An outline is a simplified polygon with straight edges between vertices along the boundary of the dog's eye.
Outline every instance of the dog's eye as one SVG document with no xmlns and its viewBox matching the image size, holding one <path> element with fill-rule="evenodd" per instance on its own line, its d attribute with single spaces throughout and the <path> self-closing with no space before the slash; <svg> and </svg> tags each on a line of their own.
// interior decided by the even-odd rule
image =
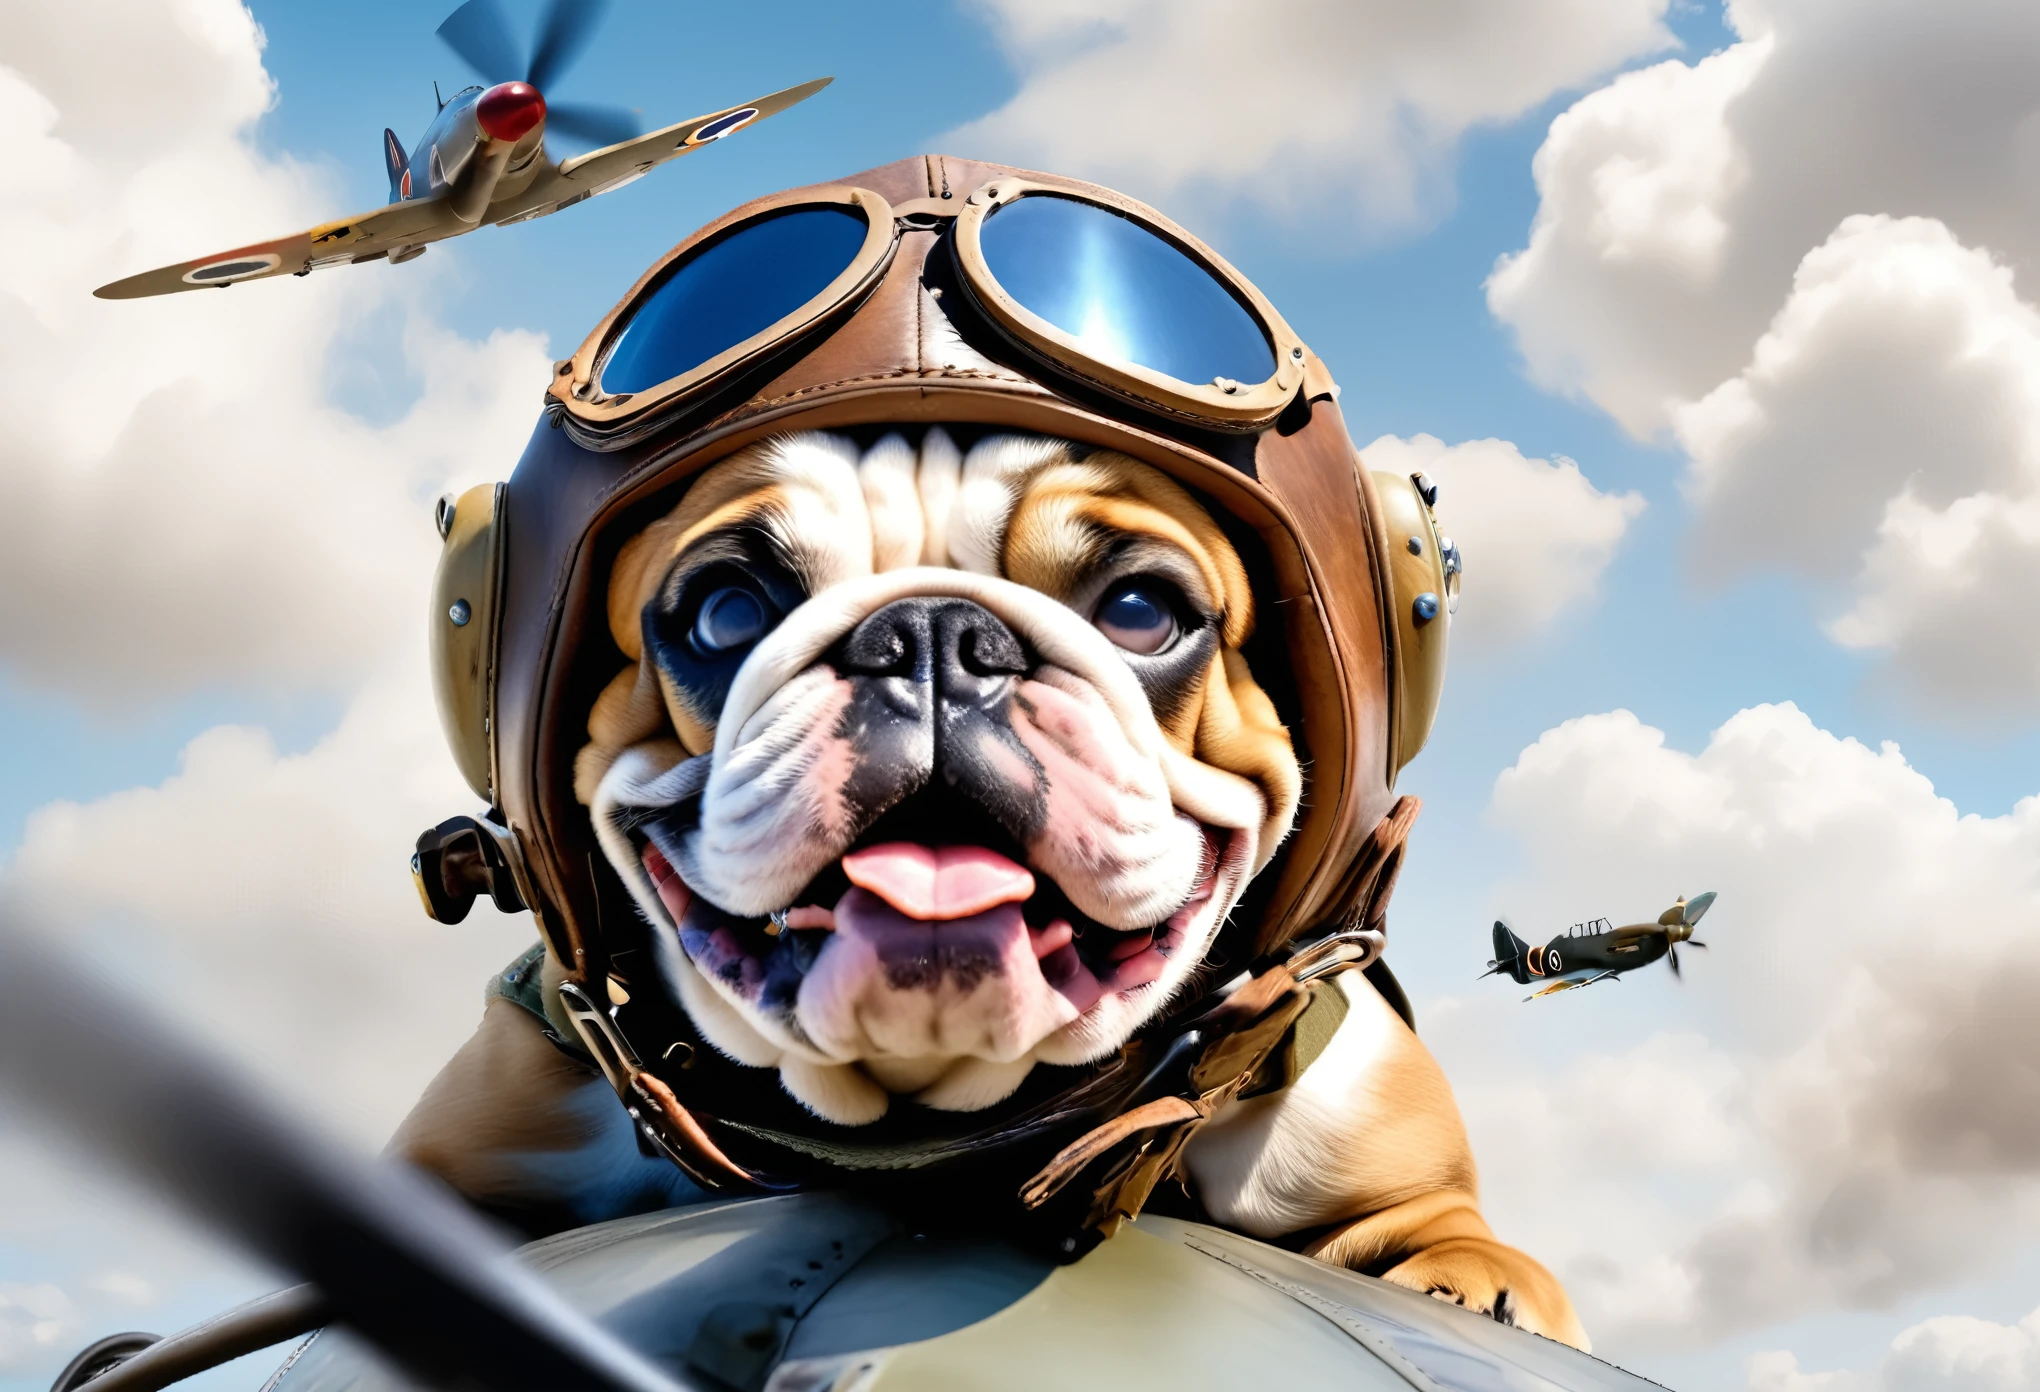
<svg viewBox="0 0 2040 1392">
<path fill-rule="evenodd" d="M 753 644 L 767 632 L 769 621 L 765 601 L 749 589 L 738 586 L 725 586 L 713 590 L 704 598 L 689 637 L 691 644 L 702 657 L 719 656 Z"/>
<path fill-rule="evenodd" d="M 1116 586 L 1104 596 L 1093 615 L 1094 625 L 1116 645 L 1128 651 L 1145 655 L 1160 652 L 1176 637 L 1179 627 L 1172 599 L 1172 588 L 1164 582 L 1151 579 L 1135 579 Z"/>
</svg>

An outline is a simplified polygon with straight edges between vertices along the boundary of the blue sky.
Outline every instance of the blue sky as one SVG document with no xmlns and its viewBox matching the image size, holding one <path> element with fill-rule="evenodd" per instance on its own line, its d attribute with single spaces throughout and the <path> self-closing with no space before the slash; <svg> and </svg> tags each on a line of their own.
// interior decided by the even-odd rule
<svg viewBox="0 0 2040 1392">
<path fill-rule="evenodd" d="M 1462 1086 L 1477 1145 L 1506 1135 L 1506 1113 L 1478 1100 L 1520 1074 L 1558 1080 L 1599 1059 L 1636 1060 L 1659 1038 L 1683 1038 L 1741 1079 L 1785 1068 L 1776 1011 L 1803 991 L 1808 1017 L 1830 1008 L 1826 965 L 1853 944 L 1847 919 L 1789 931 L 1776 916 L 1800 911 L 1724 896 L 1709 927 L 1716 942 L 1680 987 L 1663 975 L 1533 1007 L 1473 978 L 1487 959 L 1487 923 L 1504 913 L 1529 935 L 1579 917 L 1649 915 L 1730 858 L 1610 833 L 1597 843 L 1590 785 L 1518 780 L 1547 790 L 1552 826 L 1580 828 L 1576 846 L 1556 853 L 1496 791 L 1497 779 L 1547 733 L 1576 718 L 1627 709 L 1682 756 L 1701 756 L 1716 729 L 1751 707 L 1791 701 L 1818 734 L 1901 747 L 1905 762 L 1988 834 L 2040 787 L 2040 724 L 2020 710 L 1907 693 L 1887 647 L 1845 648 L 1822 631 L 1868 585 L 1849 569 L 1810 575 L 1785 555 L 1722 557 L 1723 515 L 1693 493 L 1694 460 L 1712 448 L 1697 425 L 1625 431 L 1609 394 L 1583 378 L 1564 391 L 1539 385 L 1484 287 L 1499 258 L 1524 249 L 1541 203 L 1532 163 L 1558 118 L 1622 67 L 1698 63 L 1739 40 L 1717 4 L 1681 0 L 1662 16 L 1676 47 L 1635 51 L 1500 118 L 1472 120 L 1439 141 L 1431 203 L 1414 219 L 1368 217 L 1366 179 L 1329 158 L 1323 181 L 1355 189 L 1345 201 L 1277 196 L 1266 182 L 1211 174 L 1132 188 L 1211 241 L 1266 292 L 1337 375 L 1352 436 L 1510 441 L 1526 460 L 1571 459 L 1601 493 L 1639 493 L 1646 503 L 1582 598 L 1516 641 L 1461 645 L 1431 746 L 1403 778 L 1427 803 L 1393 917 L 1391 960 L 1424 1015 L 1443 1020 L 1435 1046 Z M 536 223 L 437 245 L 422 263 L 330 274 L 318 394 L 369 430 L 397 431 L 434 407 L 415 347 L 419 322 L 471 344 L 522 329 L 562 357 L 654 257 L 697 225 L 747 198 L 937 148 L 968 155 L 950 133 L 1033 148 L 988 118 L 1015 109 L 1096 44 L 1145 42 L 1136 4 L 1032 48 L 990 7 L 790 4 L 714 8 L 619 0 L 605 32 L 557 94 L 625 103 L 659 124 L 828 73 L 836 84 L 808 103 L 620 192 Z M 0 847 L 20 843 L 33 812 L 61 799 L 88 805 L 176 776 L 190 741 L 222 725 L 261 727 L 283 756 L 315 750 L 357 705 L 365 678 L 288 672 L 85 681 L 62 663 L 0 646 Z M 324 217 L 382 201 L 381 128 L 412 142 L 430 117 L 433 80 L 449 93 L 469 77 L 430 35 L 437 12 L 388 2 L 329 8 L 255 3 L 275 104 L 233 137 L 261 169 L 308 169 Z M 1612 1346 L 1628 1363 L 1680 1386 L 1757 1386 L 1749 1355 L 1790 1348 L 1804 1368 L 1870 1367 L 1900 1330 L 1934 1315 L 1966 1313 L 2008 1323 L 2040 1303 L 2040 1245 L 2019 1222 L 1965 1273 L 1897 1283 L 1880 1295 L 1841 1285 L 1781 1322 L 1636 1328 Z M 1870 184 L 1841 192 L 1815 243 L 1846 213 L 1947 218 L 1966 248 L 1988 247 L 2027 277 L 2020 249 L 1966 229 L 1994 227 L 1989 180 L 1972 189 Z M 1726 1167 L 1643 1178 L 1674 1242 L 1705 1228 L 1736 1176 Z M 0 1282 L 41 1280 L 37 1241 L 0 1239 Z M 1818 25 L 1779 21 L 1779 51 L 1825 72 Z M 240 1277 L 210 1277 L 161 1309 L 183 1319 Z M 1482 552 L 1469 544 L 1466 605 L 1482 602 Z M 1064 105 L 1059 137 L 1082 149 L 1085 114 Z M 278 281 L 226 298 L 291 297 L 300 285 Z M 1753 853 L 1751 885 L 1790 872 Z M 507 474 L 515 453 L 461 464 Z M 251 577 L 245 601 L 257 613 L 273 598 Z M 536 412 L 536 382 L 503 389 Z M 1554 1107 L 1597 1105 L 1554 1084 Z M 1195 140 L 1158 117 L 1155 141 Z M 1961 149 L 1964 133 L 1953 125 L 1927 137 Z M 1686 326 L 1668 314 L 1656 330 L 1675 338 Z M 1845 460 L 1829 486 L 1853 487 Z M 1500 1041 L 1510 1062 L 1478 1055 Z M 508 0 L 522 21 L 537 5 Z"/>
</svg>

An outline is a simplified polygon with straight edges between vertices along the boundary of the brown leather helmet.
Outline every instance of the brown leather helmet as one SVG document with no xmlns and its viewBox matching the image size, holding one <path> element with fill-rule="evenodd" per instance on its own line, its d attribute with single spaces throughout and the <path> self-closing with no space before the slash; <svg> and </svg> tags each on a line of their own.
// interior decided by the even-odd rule
<svg viewBox="0 0 2040 1392">
<path fill-rule="evenodd" d="M 694 474 L 760 438 L 797 429 L 866 430 L 917 423 L 1032 431 L 1126 453 L 1174 476 L 1226 520 L 1255 570 L 1262 629 L 1254 667 L 1289 719 L 1308 780 L 1298 825 L 1235 918 L 1237 960 L 1258 959 L 1331 924 L 1379 923 L 1412 807 L 1391 821 L 1397 773 L 1425 742 L 1438 700 L 1458 557 L 1436 532 L 1428 481 L 1366 472 L 1347 433 L 1331 375 L 1250 284 L 1207 247 L 1146 207 L 1095 185 L 944 156 L 922 156 L 745 205 L 693 233 L 651 269 L 555 375 L 541 420 L 511 479 L 440 504 L 446 546 L 431 617 L 442 717 L 463 773 L 493 810 L 486 822 L 455 818 L 420 840 L 421 889 L 436 917 L 458 918 L 478 891 L 531 907 L 568 978 L 602 998 L 621 926 L 637 918 L 602 859 L 571 774 L 595 696 L 623 663 L 605 623 L 605 585 L 619 545 L 672 505 Z M 1197 384 L 1071 359 L 1044 324 L 982 293 L 980 230 L 997 208 L 1044 192 L 1129 216 L 1219 278 L 1268 337 L 1277 371 L 1263 384 Z M 790 208 L 833 208 L 863 219 L 863 246 L 825 290 L 749 340 L 648 391 L 606 391 L 600 375 L 629 311 L 672 272 L 743 226 Z"/>
</svg>

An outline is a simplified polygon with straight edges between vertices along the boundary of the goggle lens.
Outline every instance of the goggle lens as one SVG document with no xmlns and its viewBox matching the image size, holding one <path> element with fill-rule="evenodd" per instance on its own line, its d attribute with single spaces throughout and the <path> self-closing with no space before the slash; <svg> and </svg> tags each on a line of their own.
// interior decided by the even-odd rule
<svg viewBox="0 0 2040 1392">
<path fill-rule="evenodd" d="M 1220 379 L 1251 385 L 1270 379 L 1276 367 L 1273 349 L 1258 322 L 1212 272 L 1170 242 L 1124 216 L 1086 201 L 1033 193 L 997 209 L 984 222 L 980 240 L 984 262 L 1004 292 L 1025 309 L 1075 338 L 1089 355 L 1149 369 L 1188 384 L 1208 385 Z"/>
<path fill-rule="evenodd" d="M 766 330 L 813 299 L 852 264 L 866 240 L 868 226 L 862 213 L 849 208 L 809 206 L 790 210 L 744 224 L 678 265 L 636 306 L 615 338 L 599 374 L 605 392 L 635 394 L 680 376 Z"/>
</svg>

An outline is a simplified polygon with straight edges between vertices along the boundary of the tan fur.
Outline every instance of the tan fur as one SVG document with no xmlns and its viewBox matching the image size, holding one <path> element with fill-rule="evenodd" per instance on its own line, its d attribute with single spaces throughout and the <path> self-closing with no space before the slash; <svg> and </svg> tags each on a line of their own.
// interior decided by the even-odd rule
<svg viewBox="0 0 2040 1392">
<path fill-rule="evenodd" d="M 1200 761 L 1234 772 L 1259 784 L 1267 793 L 1271 807 L 1286 819 L 1293 814 L 1301 795 L 1301 774 L 1288 733 L 1266 692 L 1253 680 L 1244 655 L 1229 647 L 1218 654 L 1220 668 L 1205 685 L 1199 709 L 1194 754 Z"/>
<path fill-rule="evenodd" d="M 515 1203 L 522 1174 L 517 1159 L 530 1154 L 569 1151 L 593 1138 L 595 1131 L 566 1105 L 585 1086 L 589 1071 L 549 1043 L 531 1014 L 506 999 L 489 1000 L 479 1029 L 443 1068 L 389 1142 L 388 1151 L 437 1176 L 464 1194 L 486 1203 Z"/>
</svg>

